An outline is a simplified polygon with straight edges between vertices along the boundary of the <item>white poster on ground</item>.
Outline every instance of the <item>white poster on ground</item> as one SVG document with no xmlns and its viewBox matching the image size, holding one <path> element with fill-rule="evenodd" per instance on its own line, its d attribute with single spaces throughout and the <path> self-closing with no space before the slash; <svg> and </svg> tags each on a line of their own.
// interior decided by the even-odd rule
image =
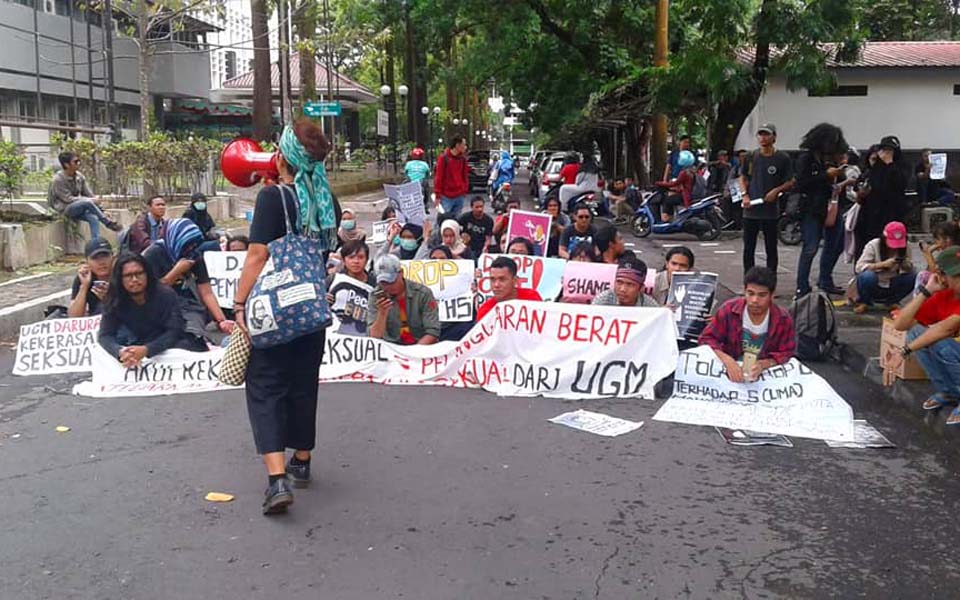
<svg viewBox="0 0 960 600">
<path fill-rule="evenodd" d="M 562 425 L 583 431 L 607 437 L 615 437 L 639 429 L 644 422 L 634 422 L 603 414 L 580 409 L 576 411 L 564 413 L 548 420 L 549 422 Z"/>
<path fill-rule="evenodd" d="M 766 370 L 757 382 L 737 384 L 728 379 L 724 366 L 709 346 L 701 346 L 679 354 L 673 394 L 654 416 L 653 420 L 758 431 L 772 434 L 828 440 L 854 440 L 853 410 L 826 381 L 795 359 L 783 365 Z"/>
<path fill-rule="evenodd" d="M 100 316 L 63 319 L 53 319 L 22 326 L 17 343 L 13 374 L 18 375 L 39 375 L 78 372 L 86 372 L 91 371 L 93 351 L 99 347 L 97 339 L 99 330 Z"/>
</svg>

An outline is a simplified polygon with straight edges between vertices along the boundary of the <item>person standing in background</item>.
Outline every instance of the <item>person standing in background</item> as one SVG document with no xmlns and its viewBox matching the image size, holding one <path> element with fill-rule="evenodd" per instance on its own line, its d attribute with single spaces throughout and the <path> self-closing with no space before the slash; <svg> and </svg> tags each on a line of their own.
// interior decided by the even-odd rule
<svg viewBox="0 0 960 600">
<path fill-rule="evenodd" d="M 865 181 L 859 190 L 858 201 L 861 207 L 856 230 L 856 249 L 855 256 L 858 260 L 866 244 L 872 240 L 880 237 L 885 226 L 892 221 L 904 222 L 907 210 L 904 194 L 906 188 L 907 178 L 902 165 L 902 155 L 899 138 L 890 135 L 882 137 L 875 158 L 865 176 Z"/>
<path fill-rule="evenodd" d="M 788 154 L 775 149 L 777 130 L 774 124 L 762 124 L 757 131 L 759 148 L 744 159 L 744 163 L 741 167 L 740 186 L 743 197 L 742 201 L 743 213 L 743 264 L 744 272 L 749 271 L 755 264 L 755 252 L 759 234 L 763 232 L 766 254 L 766 265 L 774 274 L 778 270 L 778 243 L 779 195 L 791 189 L 794 183 L 792 162 Z"/>
<path fill-rule="evenodd" d="M 450 142 L 448 149 L 438 157 L 435 173 L 434 190 L 436 198 L 434 202 L 442 207 L 446 217 L 456 219 L 462 210 L 464 205 L 466 195 L 469 191 L 469 167 L 466 157 L 467 145 L 465 139 L 461 136 L 455 136 Z"/>
</svg>

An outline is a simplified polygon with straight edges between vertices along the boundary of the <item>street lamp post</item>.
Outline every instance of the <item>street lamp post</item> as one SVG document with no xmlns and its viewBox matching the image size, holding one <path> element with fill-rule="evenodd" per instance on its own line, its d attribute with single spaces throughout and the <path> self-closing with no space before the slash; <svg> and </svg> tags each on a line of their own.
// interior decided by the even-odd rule
<svg viewBox="0 0 960 600">
<path fill-rule="evenodd" d="M 429 138 L 427 139 L 432 139 L 433 135 L 432 130 L 432 122 L 430 118 L 430 114 L 431 112 L 429 106 L 423 106 L 420 110 L 421 114 L 426 118 L 428 124 L 429 130 Z M 432 144 L 429 144 L 427 149 L 428 155 L 428 163 L 433 166 L 434 163 L 433 152 L 432 148 Z"/>
<path fill-rule="evenodd" d="M 390 124 L 388 134 L 388 143 L 390 147 L 391 159 L 395 175 L 398 171 L 397 162 L 396 133 L 396 124 L 395 101 L 392 95 L 392 88 L 385 84 L 380 87 L 380 92 L 384 102 L 384 109 L 388 112 Z"/>
<path fill-rule="evenodd" d="M 398 119 L 402 118 L 403 126 L 402 130 L 404 134 L 400 139 L 401 144 L 402 143 L 410 139 L 410 133 L 408 130 L 408 122 L 406 102 L 407 102 L 407 97 L 409 90 L 406 85 L 402 84 L 398 86 L 397 91 L 400 97 L 400 107 L 398 113 L 402 113 L 402 117 L 398 114 Z"/>
<path fill-rule="evenodd" d="M 432 110 L 433 115 L 433 119 L 431 123 L 431 144 L 435 149 L 440 146 L 434 146 L 432 141 L 434 137 L 435 133 L 435 129 L 439 129 L 439 121 L 442 110 L 439 106 L 434 106 Z M 437 143 L 442 146 L 442 139 Z"/>
</svg>

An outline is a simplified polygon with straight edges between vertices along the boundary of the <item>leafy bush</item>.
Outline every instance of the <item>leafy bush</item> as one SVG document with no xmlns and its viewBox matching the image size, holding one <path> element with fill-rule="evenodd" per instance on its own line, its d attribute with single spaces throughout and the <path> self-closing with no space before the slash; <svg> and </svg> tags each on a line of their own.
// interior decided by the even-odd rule
<svg viewBox="0 0 960 600">
<path fill-rule="evenodd" d="M 0 141 L 0 194 L 11 199 L 18 194 L 21 188 L 26 174 L 25 163 L 25 157 L 16 143 L 7 141 Z"/>
</svg>

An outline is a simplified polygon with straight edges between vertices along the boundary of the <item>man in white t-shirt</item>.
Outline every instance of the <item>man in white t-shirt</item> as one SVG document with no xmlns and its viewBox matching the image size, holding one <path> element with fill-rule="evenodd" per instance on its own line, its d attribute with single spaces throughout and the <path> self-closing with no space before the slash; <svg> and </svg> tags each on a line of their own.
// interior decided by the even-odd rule
<svg viewBox="0 0 960 600">
<path fill-rule="evenodd" d="M 791 317 L 787 311 L 774 304 L 773 298 L 776 287 L 776 274 L 764 267 L 752 267 L 744 276 L 744 297 L 731 299 L 722 305 L 699 338 L 700 344 L 709 345 L 724 365 L 730 380 L 737 383 L 756 380 L 764 370 L 788 362 L 795 352 L 795 333 Z"/>
</svg>

